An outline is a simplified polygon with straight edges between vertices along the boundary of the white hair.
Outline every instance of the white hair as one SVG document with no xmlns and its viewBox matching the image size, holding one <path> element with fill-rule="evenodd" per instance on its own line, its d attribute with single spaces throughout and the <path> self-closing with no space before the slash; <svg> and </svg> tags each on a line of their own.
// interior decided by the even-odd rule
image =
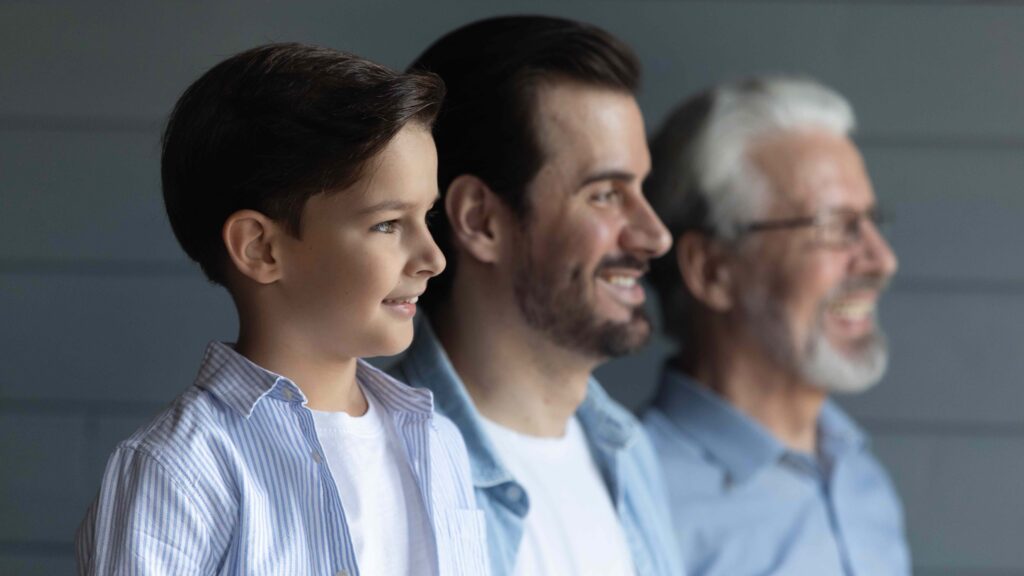
<svg viewBox="0 0 1024 576">
<path fill-rule="evenodd" d="M 656 207 L 680 206 L 679 197 L 688 194 L 699 194 L 707 205 L 706 224 L 719 234 L 730 237 L 735 233 L 735 225 L 745 219 L 755 217 L 769 192 L 764 178 L 748 159 L 747 150 L 757 139 L 780 132 L 820 129 L 844 136 L 852 132 L 855 122 L 853 111 L 847 100 L 834 91 L 812 80 L 789 77 L 763 77 L 730 84 L 723 84 L 683 104 L 667 121 L 653 143 L 660 162 L 653 168 L 660 173 L 647 191 Z M 701 118 L 693 118 L 693 104 L 703 108 Z M 663 219 L 673 220 L 672 210 L 658 211 Z"/>
<path fill-rule="evenodd" d="M 812 80 L 794 77 L 766 76 L 717 86 L 684 102 L 669 118 L 651 143 L 653 169 L 646 191 L 652 206 L 676 238 L 688 230 L 702 230 L 725 239 L 735 239 L 743 223 L 757 218 L 765 210 L 771 189 L 765 177 L 750 160 L 748 150 L 756 140 L 781 132 L 817 129 L 845 136 L 854 131 L 855 116 L 847 100 L 834 91 Z M 665 258 L 672 261 L 651 275 L 662 300 L 667 328 L 680 337 L 677 327 L 687 322 L 683 308 L 685 295 L 674 258 Z"/>
</svg>

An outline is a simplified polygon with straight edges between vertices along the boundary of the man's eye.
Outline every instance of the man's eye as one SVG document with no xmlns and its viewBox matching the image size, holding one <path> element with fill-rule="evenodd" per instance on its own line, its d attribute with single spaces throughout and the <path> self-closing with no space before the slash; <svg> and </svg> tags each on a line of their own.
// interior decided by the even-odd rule
<svg viewBox="0 0 1024 576">
<path fill-rule="evenodd" d="M 393 233 L 397 231 L 398 223 L 397 219 L 379 223 L 371 227 L 371 231 L 379 232 L 389 234 Z"/>
<path fill-rule="evenodd" d="M 613 189 L 609 190 L 604 190 L 593 193 L 590 197 L 592 201 L 599 203 L 607 203 L 616 200 L 619 195 L 618 190 Z"/>
</svg>

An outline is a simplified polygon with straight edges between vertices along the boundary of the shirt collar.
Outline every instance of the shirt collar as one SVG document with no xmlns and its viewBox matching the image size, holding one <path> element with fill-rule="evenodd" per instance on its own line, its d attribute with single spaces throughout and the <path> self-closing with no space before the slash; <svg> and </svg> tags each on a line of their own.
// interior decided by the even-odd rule
<svg viewBox="0 0 1024 576">
<path fill-rule="evenodd" d="M 247 419 L 260 401 L 267 397 L 286 402 L 297 402 L 305 405 L 307 399 L 299 387 L 287 378 L 265 369 L 254 363 L 234 350 L 231 345 L 219 342 L 211 342 L 207 347 L 196 381 L 197 386 L 208 391 L 215 397 Z M 390 412 L 404 412 L 422 416 L 429 416 L 433 407 L 432 394 L 427 390 L 412 388 L 401 383 L 362 360 L 358 360 L 356 375 L 358 382 L 378 400 Z"/>
<path fill-rule="evenodd" d="M 731 480 L 742 483 L 760 469 L 777 461 L 790 451 L 762 426 L 736 409 L 712 391 L 681 372 L 666 367 L 663 372 L 661 385 L 655 403 L 675 426 L 695 439 L 716 460 L 725 468 Z M 842 410 L 830 400 L 826 400 L 819 415 L 818 430 L 821 453 L 834 462 L 849 450 L 864 446 L 867 437 Z"/>
<path fill-rule="evenodd" d="M 423 320 L 417 324 L 413 341 L 401 363 L 404 369 L 409 371 L 408 380 L 428 388 L 433 392 L 438 409 L 458 426 L 466 445 L 469 456 L 474 485 L 481 488 L 493 487 L 513 480 L 512 474 L 504 467 L 497 455 L 497 451 L 483 427 L 482 418 L 456 372 L 440 342 L 433 331 L 429 321 Z"/>
<path fill-rule="evenodd" d="M 415 338 L 402 362 L 411 380 L 432 389 L 438 408 L 458 426 L 466 443 L 470 458 L 474 484 L 479 487 L 495 486 L 513 480 L 512 474 L 501 462 L 496 449 L 483 427 L 482 418 L 456 372 L 429 322 L 425 320 L 417 325 Z M 595 379 L 591 378 L 588 384 L 587 395 L 576 413 L 590 443 L 599 449 L 599 457 L 629 446 L 637 435 L 637 422 L 627 411 L 612 400 Z"/>
<path fill-rule="evenodd" d="M 635 439 L 637 435 L 637 421 L 626 409 L 613 400 L 594 378 L 590 378 L 586 397 L 578 409 L 576 414 L 592 443 L 606 450 L 615 451 L 627 448 Z"/>
<path fill-rule="evenodd" d="M 819 415 L 818 426 L 820 449 L 827 457 L 836 460 L 848 452 L 866 449 L 869 444 L 869 439 L 866 433 L 832 400 L 828 399 L 824 403 Z"/>
<path fill-rule="evenodd" d="M 785 447 L 762 427 L 741 413 L 708 389 L 687 376 L 667 367 L 663 372 L 661 384 L 655 402 L 674 425 L 693 438 L 717 461 L 724 467 L 732 481 L 743 482 L 761 468 L 775 462 L 785 454 Z"/>
</svg>

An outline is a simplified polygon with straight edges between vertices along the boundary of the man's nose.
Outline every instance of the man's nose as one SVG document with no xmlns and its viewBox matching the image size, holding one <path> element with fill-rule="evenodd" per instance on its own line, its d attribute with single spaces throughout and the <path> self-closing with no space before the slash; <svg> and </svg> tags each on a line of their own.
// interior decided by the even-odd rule
<svg viewBox="0 0 1024 576">
<path fill-rule="evenodd" d="M 874 223 L 865 219 L 861 224 L 860 236 L 861 258 L 859 259 L 865 270 L 886 277 L 892 276 L 898 270 L 898 259 L 890 245 L 882 233 Z"/>
<path fill-rule="evenodd" d="M 623 232 L 622 237 L 623 248 L 633 253 L 643 254 L 650 260 L 664 255 L 671 248 L 672 238 L 667 228 L 644 197 L 640 196 L 632 205 L 628 215 L 628 222 Z"/>
</svg>

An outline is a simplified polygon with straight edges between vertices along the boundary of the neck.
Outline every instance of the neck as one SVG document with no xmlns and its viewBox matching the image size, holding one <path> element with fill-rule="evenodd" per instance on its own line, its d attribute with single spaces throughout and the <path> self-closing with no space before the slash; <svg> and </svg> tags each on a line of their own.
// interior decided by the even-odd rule
<svg viewBox="0 0 1024 576">
<path fill-rule="evenodd" d="M 357 362 L 356 358 L 332 358 L 322 353 L 315 343 L 305 341 L 300 335 L 289 335 L 288 329 L 281 329 L 288 323 L 276 322 L 262 322 L 250 319 L 241 321 L 236 351 L 263 368 L 286 377 L 297 385 L 307 398 L 307 405 L 310 409 L 334 412 L 346 412 L 354 416 L 364 415 L 368 408 L 367 402 L 355 379 Z"/>
<path fill-rule="evenodd" d="M 691 374 L 695 379 L 715 392 L 737 409 L 763 426 L 778 440 L 792 450 L 812 454 L 817 451 L 817 425 L 820 412 L 826 396 L 825 392 L 780 366 L 759 348 L 741 345 L 742 340 L 733 334 L 727 337 L 712 336 L 707 338 L 698 354 L 689 356 L 697 359 L 690 362 L 676 362 L 676 366 Z"/>
<path fill-rule="evenodd" d="M 525 323 L 513 299 L 488 297 L 479 290 L 468 290 L 456 283 L 449 302 L 458 302 L 458 312 L 446 304 L 435 316 L 434 328 L 455 369 L 480 413 L 494 422 L 523 434 L 545 437 L 559 437 L 564 435 L 567 423 L 585 398 L 591 372 L 599 361 L 563 348 Z"/>
</svg>

